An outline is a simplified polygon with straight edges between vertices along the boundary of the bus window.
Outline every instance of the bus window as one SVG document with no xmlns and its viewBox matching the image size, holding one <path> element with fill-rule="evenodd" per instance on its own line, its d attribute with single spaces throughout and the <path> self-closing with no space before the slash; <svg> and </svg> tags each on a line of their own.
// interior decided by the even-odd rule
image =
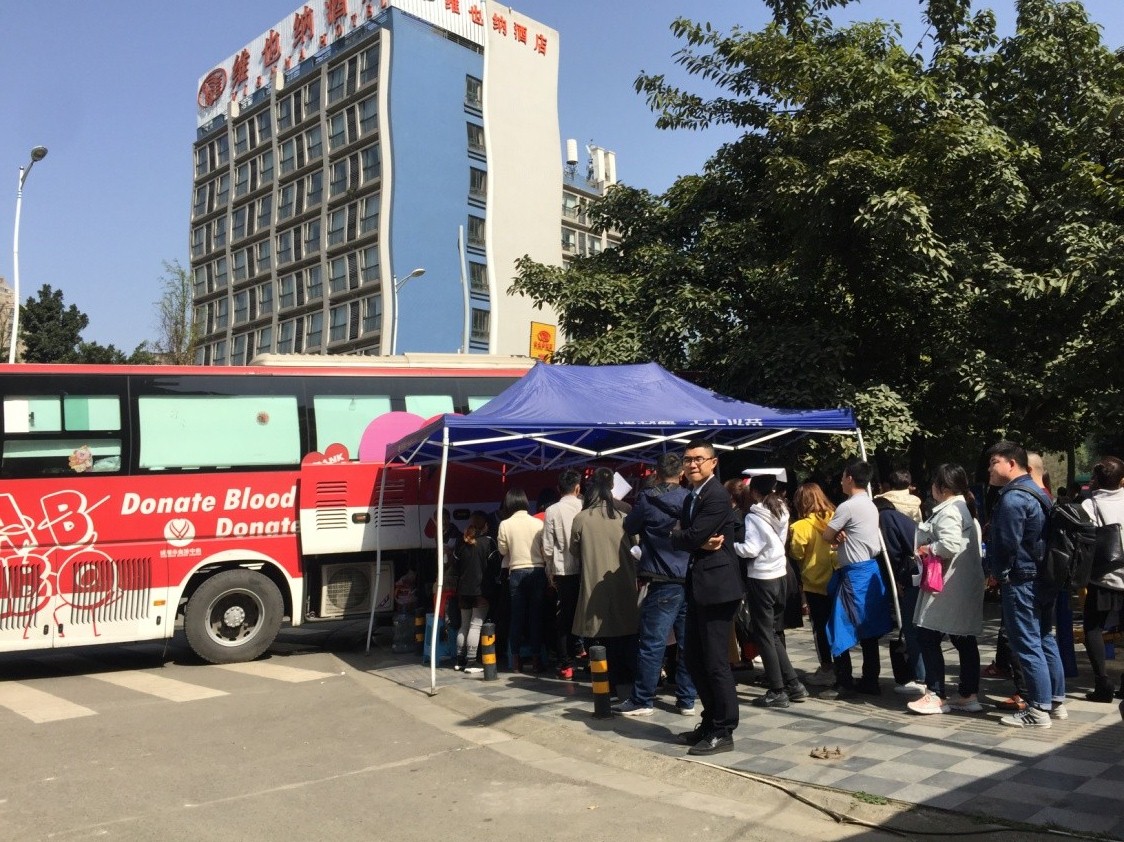
<svg viewBox="0 0 1124 842">
<path fill-rule="evenodd" d="M 481 408 L 491 401 L 494 396 L 469 396 L 467 399 L 469 412 L 473 412 Z"/>
<path fill-rule="evenodd" d="M 140 444 L 139 469 L 146 470 L 217 468 L 245 468 L 261 466 L 297 466 L 300 461 L 300 438 L 297 400 L 295 396 L 162 396 L 139 396 Z"/>
<path fill-rule="evenodd" d="M 313 399 L 316 435 L 316 449 L 322 453 L 332 443 L 344 444 L 353 456 L 358 454 L 361 437 L 369 424 L 377 418 L 391 411 L 391 400 L 389 396 L 373 395 L 316 395 Z"/>
<path fill-rule="evenodd" d="M 449 395 L 434 394 L 412 395 L 407 394 L 406 399 L 406 411 L 420 416 L 424 419 L 428 419 L 438 415 L 455 412 L 453 397 Z"/>
<path fill-rule="evenodd" d="M 104 435 L 121 432 L 120 399 L 116 396 L 46 395 L 26 396 L 5 397 L 3 408 L 5 434 L 0 475 L 10 478 L 21 478 L 91 473 L 108 473 L 121 471 L 121 438 Z M 93 433 L 93 436 L 76 437 L 74 433 Z"/>
</svg>

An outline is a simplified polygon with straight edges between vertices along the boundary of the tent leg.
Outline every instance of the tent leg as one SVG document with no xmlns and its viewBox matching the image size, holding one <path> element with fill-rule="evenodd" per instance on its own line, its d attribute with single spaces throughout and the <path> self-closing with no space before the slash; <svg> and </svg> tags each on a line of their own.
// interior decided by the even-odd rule
<svg viewBox="0 0 1124 842">
<path fill-rule="evenodd" d="M 376 526 L 376 571 L 367 634 L 365 654 L 369 655 L 371 647 L 376 609 L 380 583 L 382 554 L 381 549 L 381 532 L 383 504 L 388 467 L 385 463 L 380 473 L 380 482 Z M 392 595 L 392 608 L 393 606 L 393 593 Z"/>
<path fill-rule="evenodd" d="M 893 570 L 891 561 L 881 529 L 878 530 L 879 541 L 881 554 L 886 563 L 885 568 L 889 581 L 889 587 L 894 615 L 899 631 L 903 628 L 902 614 L 898 597 L 896 581 Z M 862 435 L 861 429 L 856 428 L 856 434 L 861 459 L 867 462 L 867 456 Z M 868 493 L 873 498 L 872 488 L 868 486 Z"/>
<path fill-rule="evenodd" d="M 448 463 L 449 441 L 448 427 L 444 427 L 443 433 L 441 469 L 436 512 L 436 522 L 437 586 L 434 605 L 434 620 L 431 631 L 430 650 L 430 675 L 431 681 L 429 695 L 435 695 L 437 691 L 436 682 L 437 647 L 438 629 L 441 619 L 437 613 L 441 608 L 442 601 L 445 539 L 444 526 L 444 502 Z"/>
</svg>

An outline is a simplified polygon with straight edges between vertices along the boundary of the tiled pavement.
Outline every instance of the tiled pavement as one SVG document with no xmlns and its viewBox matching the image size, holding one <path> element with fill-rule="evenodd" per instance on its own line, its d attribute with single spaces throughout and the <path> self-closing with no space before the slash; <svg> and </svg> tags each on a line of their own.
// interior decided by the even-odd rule
<svg viewBox="0 0 1124 842">
<path fill-rule="evenodd" d="M 1124 725 L 1116 706 L 1084 702 L 1083 693 L 1091 685 L 1086 672 L 1069 683 L 1068 718 L 1045 730 L 1012 729 L 999 724 L 994 702 L 1009 695 L 1009 681 L 983 681 L 984 713 L 916 716 L 905 709 L 905 698 L 893 693 L 888 664 L 883 656 L 883 696 L 824 701 L 815 698 L 781 711 L 759 709 L 748 703 L 764 691 L 745 673 L 739 674 L 739 695 L 743 703 L 734 751 L 707 759 L 725 767 L 854 792 L 860 791 L 907 802 L 1038 825 L 1051 825 L 1124 839 Z M 483 682 L 482 676 L 457 673 L 446 666 L 438 670 L 438 686 L 453 686 L 479 695 L 495 705 L 567 722 L 576 728 L 591 728 L 592 696 L 587 679 L 572 682 L 501 672 L 498 682 Z M 675 713 L 673 696 L 660 696 L 654 716 L 598 721 L 597 734 L 674 757 L 685 753 L 673 736 L 698 721 Z M 428 688 L 429 670 L 410 659 L 382 664 L 374 671 L 400 683 Z M 808 630 L 789 631 L 789 651 L 797 670 L 816 668 Z M 840 760 L 816 760 L 809 755 L 813 747 L 825 746 L 843 751 Z M 981 641 L 983 664 L 990 661 L 992 638 Z M 947 648 L 948 671 L 954 675 L 957 666 L 955 649 Z M 1078 645 L 1079 662 L 1085 657 Z"/>
</svg>

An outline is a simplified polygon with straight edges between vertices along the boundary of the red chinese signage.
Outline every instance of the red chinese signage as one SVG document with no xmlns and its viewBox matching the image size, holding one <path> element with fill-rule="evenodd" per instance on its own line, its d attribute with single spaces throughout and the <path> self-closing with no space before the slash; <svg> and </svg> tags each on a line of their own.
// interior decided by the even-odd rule
<svg viewBox="0 0 1124 842">
<path fill-rule="evenodd" d="M 262 65 L 264 69 L 278 62 L 281 56 L 281 45 L 280 34 L 272 29 L 266 37 L 262 53 Z"/>
<path fill-rule="evenodd" d="M 221 68 L 217 68 L 205 77 L 198 94 L 198 103 L 201 108 L 206 108 L 214 105 L 224 93 L 227 81 L 227 72 Z"/>
</svg>

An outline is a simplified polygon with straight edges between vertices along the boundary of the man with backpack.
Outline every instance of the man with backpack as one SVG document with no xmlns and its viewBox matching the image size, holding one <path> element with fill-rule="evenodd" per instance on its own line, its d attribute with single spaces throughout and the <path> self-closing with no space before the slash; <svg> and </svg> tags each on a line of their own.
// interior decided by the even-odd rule
<svg viewBox="0 0 1124 842">
<path fill-rule="evenodd" d="M 1026 709 L 1004 717 L 999 721 L 1006 726 L 1048 728 L 1052 718 L 1066 718 L 1064 671 L 1054 632 L 1054 606 L 1058 589 L 1041 576 L 1045 560 L 1051 502 L 1029 475 L 1027 450 L 1014 442 L 1002 440 L 987 451 L 990 485 L 1002 487 L 989 526 L 987 564 L 989 573 L 1000 582 L 1003 618 L 1012 650 L 1023 671 L 1027 687 Z"/>
</svg>

